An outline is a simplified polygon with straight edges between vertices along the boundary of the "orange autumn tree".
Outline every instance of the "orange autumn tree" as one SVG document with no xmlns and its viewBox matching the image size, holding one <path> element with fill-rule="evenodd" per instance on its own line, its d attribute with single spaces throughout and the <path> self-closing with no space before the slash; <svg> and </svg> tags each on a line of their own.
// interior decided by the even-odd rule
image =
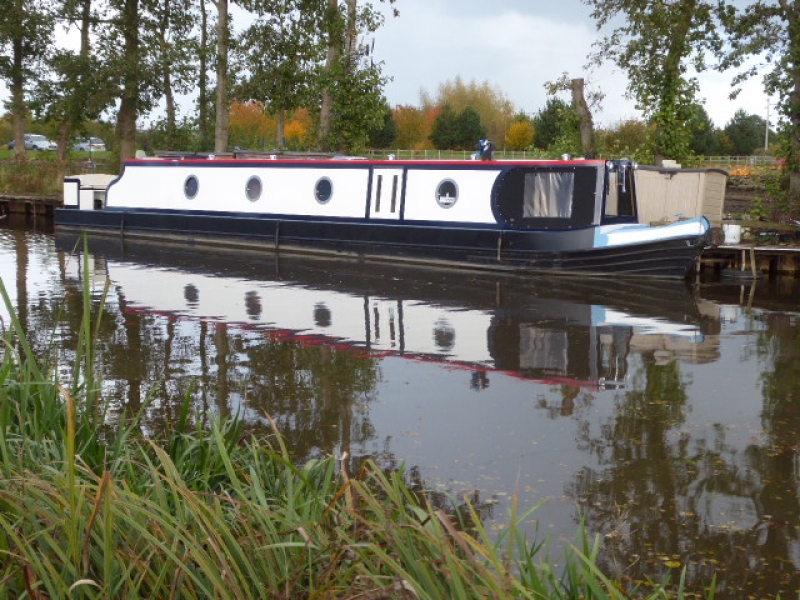
<svg viewBox="0 0 800 600">
<path fill-rule="evenodd" d="M 298 108 L 291 116 L 284 128 L 284 132 L 285 144 L 287 149 L 296 151 L 301 150 L 307 150 L 311 148 L 313 144 L 311 137 L 312 125 L 312 119 L 309 111 L 304 108 Z"/>
<path fill-rule="evenodd" d="M 396 106 L 392 111 L 398 134 L 394 142 L 395 146 L 400 149 L 412 149 L 416 148 L 418 144 L 425 142 L 430 132 L 426 122 L 425 117 L 421 109 L 415 107 L 404 105 Z"/>
<path fill-rule="evenodd" d="M 506 145 L 509 150 L 526 150 L 532 146 L 535 134 L 534 126 L 528 121 L 516 121 L 510 126 L 506 135 Z"/>
<path fill-rule="evenodd" d="M 265 113 L 263 105 L 259 102 L 250 100 L 245 102 L 235 101 L 231 104 L 230 117 L 230 131 L 229 136 L 230 146 L 236 148 L 261 149 L 272 148 L 275 144 L 275 122 Z"/>
</svg>

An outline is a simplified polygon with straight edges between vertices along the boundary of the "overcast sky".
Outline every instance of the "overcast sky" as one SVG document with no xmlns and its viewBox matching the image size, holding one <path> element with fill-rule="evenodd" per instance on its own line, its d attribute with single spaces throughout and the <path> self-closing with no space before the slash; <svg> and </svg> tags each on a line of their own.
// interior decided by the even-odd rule
<svg viewBox="0 0 800 600">
<path fill-rule="evenodd" d="M 627 81 L 623 73 L 608 66 L 588 75 L 584 68 L 593 44 L 600 36 L 590 15 L 590 8 L 578 0 L 396 0 L 400 17 L 387 17 L 385 24 L 375 35 L 375 56 L 384 62 L 384 72 L 393 78 L 386 90 L 389 104 L 419 105 L 421 88 L 435 95 L 439 85 L 460 75 L 464 81 L 488 82 L 504 93 L 517 109 L 533 114 L 544 106 L 547 99 L 544 83 L 556 80 L 566 71 L 572 77 L 583 77 L 606 94 L 601 111 L 594 114 L 597 125 L 612 125 L 624 119 L 642 116 L 635 110 L 633 102 L 624 98 Z M 736 100 L 729 100 L 731 74 L 701 74 L 700 97 L 716 127 L 724 127 L 739 107 L 766 118 L 767 100 L 759 76 L 749 82 Z"/>
</svg>

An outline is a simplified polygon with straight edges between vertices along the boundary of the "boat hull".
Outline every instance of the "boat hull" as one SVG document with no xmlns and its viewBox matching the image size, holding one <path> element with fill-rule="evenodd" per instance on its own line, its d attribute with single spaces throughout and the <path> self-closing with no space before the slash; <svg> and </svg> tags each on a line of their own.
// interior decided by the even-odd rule
<svg viewBox="0 0 800 600">
<path fill-rule="evenodd" d="M 683 279 L 691 273 L 705 245 L 706 237 L 696 232 L 596 247 L 597 228 L 589 228 L 561 231 L 538 231 L 510 230 L 481 225 L 445 226 L 434 222 L 413 224 L 374 220 L 324 219 L 285 217 L 272 215 L 202 214 L 173 211 L 119 210 L 86 211 L 73 209 L 59 209 L 55 220 L 59 227 L 140 239 L 181 241 L 196 244 L 245 248 L 252 250 L 307 254 L 325 253 L 341 257 L 396 262 L 411 264 L 515 272 L 581 273 Z"/>
</svg>

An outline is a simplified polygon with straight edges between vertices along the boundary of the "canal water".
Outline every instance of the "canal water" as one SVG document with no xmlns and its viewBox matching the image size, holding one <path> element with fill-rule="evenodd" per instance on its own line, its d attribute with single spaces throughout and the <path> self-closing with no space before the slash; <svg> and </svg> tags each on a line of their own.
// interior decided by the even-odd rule
<svg viewBox="0 0 800 600">
<path fill-rule="evenodd" d="M 507 523 L 515 496 L 521 512 L 537 505 L 524 521 L 531 535 L 548 541 L 553 557 L 575 540 L 581 522 L 602 541 L 601 563 L 613 577 L 631 581 L 658 580 L 685 567 L 690 588 L 698 590 L 715 576 L 723 597 L 786 597 L 800 588 L 800 285 L 793 279 L 703 282 L 696 290 L 680 283 L 616 281 L 612 279 L 514 278 L 247 254 L 182 246 L 140 245 L 116 238 L 90 239 L 87 257 L 74 238 L 25 226 L 0 228 L 0 276 L 35 347 L 42 352 L 55 342 L 67 378 L 81 316 L 83 282 L 88 278 L 96 305 L 109 285 L 96 347 L 111 419 L 145 408 L 145 426 L 155 435 L 176 416 L 187 393 L 196 407 L 224 417 L 239 414 L 252 430 L 268 431 L 268 415 L 276 421 L 297 461 L 347 452 L 354 464 L 368 456 L 388 470 L 404 466 L 408 482 L 430 491 L 434 501 L 472 502 L 488 527 L 499 534 Z"/>
</svg>

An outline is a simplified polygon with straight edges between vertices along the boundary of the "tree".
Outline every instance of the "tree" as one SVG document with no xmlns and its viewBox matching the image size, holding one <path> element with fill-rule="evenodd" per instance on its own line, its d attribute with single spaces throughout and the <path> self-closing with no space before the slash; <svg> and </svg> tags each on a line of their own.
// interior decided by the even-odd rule
<svg viewBox="0 0 800 600">
<path fill-rule="evenodd" d="M 161 86 L 165 104 L 165 128 L 167 148 L 174 149 L 178 148 L 178 129 L 175 93 L 188 93 L 197 79 L 197 68 L 193 57 L 197 55 L 199 50 L 197 41 L 192 34 L 198 23 L 198 16 L 194 10 L 194 0 L 160 0 L 154 7 L 154 18 L 156 22 L 156 62 L 160 67 Z"/>
<path fill-rule="evenodd" d="M 726 3 L 723 21 L 729 34 L 730 51 L 721 66 L 738 68 L 755 56 L 763 60 L 741 73 L 734 80 L 734 85 L 762 71 L 765 66 L 770 68 L 764 79 L 766 91 L 771 95 L 778 94 L 780 101 L 777 109 L 786 121 L 785 146 L 786 169 L 789 180 L 789 198 L 795 209 L 800 209 L 800 3 L 786 0 L 762 0 L 748 4 L 743 10 Z"/>
<path fill-rule="evenodd" d="M 732 153 L 738 155 L 750 155 L 754 153 L 754 150 L 763 146 L 764 135 L 766 124 L 765 120 L 759 116 L 746 113 L 743 109 L 739 109 L 725 127 L 724 131 L 733 144 Z"/>
<path fill-rule="evenodd" d="M 393 120 L 396 124 L 397 128 L 397 136 L 395 140 L 395 145 L 399 148 L 404 148 L 413 149 L 425 142 L 430 134 L 430 128 L 429 128 L 422 109 L 415 107 L 402 105 L 394 108 L 393 113 Z"/>
<path fill-rule="evenodd" d="M 216 70 L 215 125 L 214 146 L 215 153 L 223 153 L 227 151 L 229 132 L 229 103 L 228 92 L 229 42 L 230 35 L 229 26 L 229 5 L 228 0 L 210 0 L 217 10 L 216 39 L 217 37 Z"/>
<path fill-rule="evenodd" d="M 558 140 L 573 136 L 579 136 L 579 125 L 575 113 L 567 103 L 557 97 L 549 97 L 546 104 L 545 108 L 541 109 L 533 119 L 533 124 L 536 134 L 533 144 L 538 148 L 545 150 L 556 144 Z"/>
<path fill-rule="evenodd" d="M 645 0 L 582 0 L 592 7 L 598 30 L 611 23 L 623 22 L 597 44 L 598 51 L 592 57 L 596 65 L 608 59 L 627 72 L 629 94 L 656 128 L 655 149 L 656 164 L 665 158 L 681 160 L 689 154 L 690 136 L 686 126 L 697 89 L 697 79 L 687 75 L 690 67 L 699 72 L 705 70 L 707 53 L 718 53 L 722 44 L 714 4 L 701 0 L 677 0 L 670 2 L 649 2 Z"/>
<path fill-rule="evenodd" d="M 715 127 L 704 107 L 699 104 L 694 104 L 690 109 L 690 117 L 686 124 L 691 134 L 690 143 L 690 150 L 694 155 L 705 156 L 714 155 L 719 153 L 719 149 L 718 140 Z"/>
<path fill-rule="evenodd" d="M 36 102 L 48 119 L 58 124 L 57 153 L 60 160 L 65 160 L 74 129 L 81 129 L 86 121 L 98 119 L 103 110 L 111 104 L 116 96 L 117 88 L 96 48 L 92 51 L 90 39 L 99 19 L 92 9 L 92 0 L 65 1 L 59 15 L 66 23 L 77 26 L 80 32 L 80 46 L 78 52 L 62 49 L 58 49 L 51 53 L 46 62 L 51 76 L 36 87 Z"/>
<path fill-rule="evenodd" d="M 458 75 L 454 80 L 445 82 L 440 85 L 435 97 L 424 91 L 421 94 L 421 103 L 423 110 L 438 106 L 449 105 L 455 112 L 460 112 L 469 107 L 480 116 L 480 122 L 487 128 L 486 135 L 491 139 L 501 141 L 505 139 L 507 126 L 513 121 L 514 107 L 502 91 L 488 82 L 478 83 L 473 80 L 466 84 Z"/>
<path fill-rule="evenodd" d="M 312 119 L 308 109 L 301 108 L 293 112 L 291 119 L 287 123 L 285 129 L 285 135 L 287 148 L 291 150 L 306 150 L 311 147 Z"/>
<path fill-rule="evenodd" d="M 270 113 L 277 116 L 277 148 L 284 147 L 285 114 L 311 102 L 311 92 L 316 66 L 322 60 L 322 49 L 318 38 L 314 36 L 316 16 L 307 0 L 286 0 L 273 3 L 268 14 L 264 12 L 266 7 L 261 7 L 258 18 L 240 37 L 237 51 L 244 74 L 244 80 L 235 88 L 234 95 L 240 101 L 255 100 L 263 104 Z"/>
<path fill-rule="evenodd" d="M 359 43 L 359 37 L 374 33 L 383 22 L 383 18 L 368 1 L 359 6 L 356 0 L 347 0 L 343 6 L 335 0 L 326 0 L 324 18 L 320 20 L 326 47 L 326 58 L 318 84 L 320 102 L 319 113 L 318 147 L 323 150 L 357 151 L 366 147 L 370 130 L 379 127 L 384 118 L 385 100 L 382 90 L 387 80 L 382 73 L 382 63 L 375 63 L 370 56 L 371 44 Z M 396 0 L 381 0 L 391 4 Z"/>
<path fill-rule="evenodd" d="M 41 79 L 42 64 L 50 49 L 54 24 L 54 16 L 52 4 L 49 0 L 1 0 L 0 5 L 4 17 L 0 21 L 0 78 L 6 81 L 11 95 L 10 108 L 14 127 L 15 157 L 18 162 L 25 159 L 25 149 L 23 137 L 25 132 L 25 120 L 28 113 L 27 96 Z"/>
<path fill-rule="evenodd" d="M 199 0 L 200 18 L 199 26 L 200 34 L 198 52 L 198 98 L 197 102 L 198 110 L 199 149 L 205 151 L 213 148 L 210 132 L 209 117 L 212 104 L 208 88 L 208 65 L 211 54 L 210 47 L 210 30 L 208 22 L 207 0 Z"/>
<path fill-rule="evenodd" d="M 581 149 L 584 156 L 591 156 L 595 154 L 595 139 L 594 122 L 591 109 L 598 107 L 605 95 L 599 91 L 593 91 L 585 94 L 586 84 L 584 78 L 572 78 L 565 72 L 556 82 L 546 82 L 545 86 L 549 94 L 553 95 L 560 91 L 569 91 L 571 95 L 572 108 L 578 118 L 581 142 Z"/>
<path fill-rule="evenodd" d="M 230 143 L 235 147 L 246 149 L 264 149 L 269 144 L 275 143 L 274 129 L 275 125 L 274 120 L 270 120 L 266 113 L 262 104 L 257 101 L 250 101 L 244 102 L 234 101 L 231 105 L 229 121 L 230 133 Z"/>
<path fill-rule="evenodd" d="M 652 149 L 653 127 L 641 120 L 635 119 L 629 119 L 619 122 L 609 129 L 598 131 L 598 145 L 605 157 L 627 158 L 639 162 L 645 163 L 652 158 Z"/>
<path fill-rule="evenodd" d="M 482 125 L 478 113 L 472 107 L 467 107 L 457 114 L 449 105 L 445 105 L 434 123 L 430 138 L 437 149 L 465 150 L 475 148 L 479 140 L 486 136 L 486 130 Z"/>
<path fill-rule="evenodd" d="M 506 144 L 509 150 L 526 150 L 532 146 L 535 135 L 535 131 L 533 125 L 527 120 L 522 121 L 515 121 L 510 127 L 506 136 Z"/>
<path fill-rule="evenodd" d="M 381 149 L 390 148 L 394 142 L 398 135 L 398 129 L 393 117 L 393 113 L 388 104 L 385 109 L 383 122 L 380 127 L 374 129 L 369 132 L 369 144 L 371 148 Z"/>
<path fill-rule="evenodd" d="M 118 90 L 119 104 L 116 129 L 120 161 L 134 157 L 137 145 L 137 120 L 152 109 L 163 95 L 163 74 L 157 61 L 158 29 L 157 13 L 159 0 L 108 0 L 109 16 L 100 32 L 99 42 L 102 54 L 108 59 L 107 71 Z"/>
</svg>

